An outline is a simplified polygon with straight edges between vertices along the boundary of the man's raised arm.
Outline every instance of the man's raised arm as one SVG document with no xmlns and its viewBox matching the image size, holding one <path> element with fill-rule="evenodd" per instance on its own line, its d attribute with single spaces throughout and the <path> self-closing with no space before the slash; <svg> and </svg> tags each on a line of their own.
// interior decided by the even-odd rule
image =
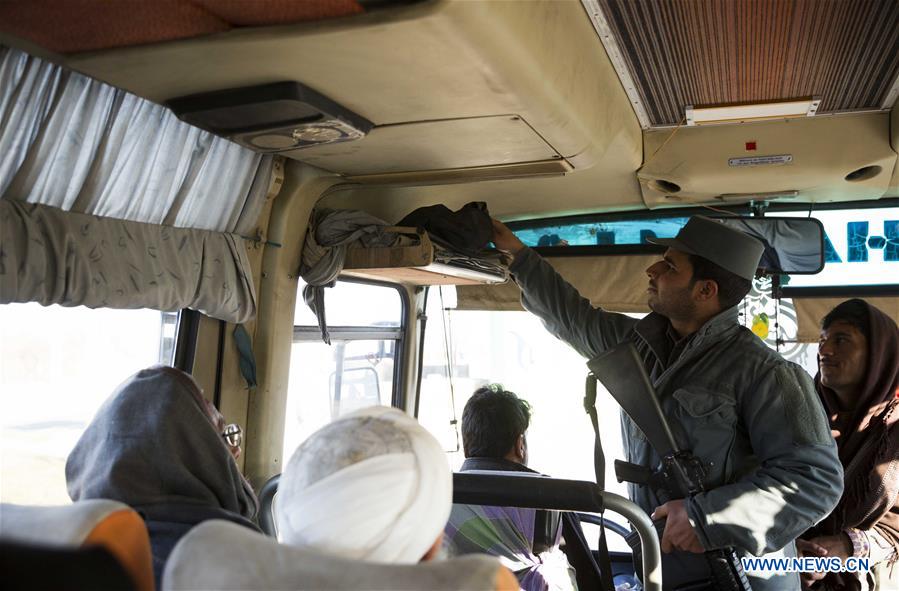
<svg viewBox="0 0 899 591">
<path fill-rule="evenodd" d="M 509 228 L 500 222 L 493 220 L 494 232 L 494 244 L 500 249 L 510 252 L 515 257 L 509 269 L 521 290 L 523 306 L 542 320 L 548 331 L 571 346 L 584 357 L 591 358 L 623 341 L 630 335 L 637 320 L 622 314 L 612 313 L 593 307 L 587 299 L 583 297 L 544 260 L 520 241 Z"/>
</svg>

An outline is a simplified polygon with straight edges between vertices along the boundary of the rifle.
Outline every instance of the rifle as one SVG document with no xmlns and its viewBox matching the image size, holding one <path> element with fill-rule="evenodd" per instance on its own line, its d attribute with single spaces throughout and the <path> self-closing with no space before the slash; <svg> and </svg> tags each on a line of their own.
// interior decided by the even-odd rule
<svg viewBox="0 0 899 591">
<path fill-rule="evenodd" d="M 632 342 L 627 342 L 591 360 L 587 364 L 592 373 L 602 383 L 624 411 L 645 434 L 649 443 L 662 460 L 657 470 L 619 460 L 614 461 L 618 480 L 650 486 L 662 503 L 672 500 L 683 499 L 705 490 L 704 483 L 707 474 L 703 463 L 688 450 L 679 449 L 642 362 Z M 752 591 L 740 560 L 732 548 L 705 551 L 712 578 L 705 587 L 719 591 Z M 665 520 L 658 520 L 654 523 L 661 536 Z"/>
</svg>

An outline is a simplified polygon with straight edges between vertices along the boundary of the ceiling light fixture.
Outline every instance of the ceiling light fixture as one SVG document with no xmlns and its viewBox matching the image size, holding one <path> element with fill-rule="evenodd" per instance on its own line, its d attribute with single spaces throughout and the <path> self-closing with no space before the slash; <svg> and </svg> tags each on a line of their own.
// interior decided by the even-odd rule
<svg viewBox="0 0 899 591">
<path fill-rule="evenodd" d="M 749 104 L 731 104 L 698 106 L 688 105 L 685 109 L 685 119 L 688 126 L 712 124 L 735 123 L 754 121 L 815 116 L 822 99 L 815 97 L 807 98 Z"/>
</svg>

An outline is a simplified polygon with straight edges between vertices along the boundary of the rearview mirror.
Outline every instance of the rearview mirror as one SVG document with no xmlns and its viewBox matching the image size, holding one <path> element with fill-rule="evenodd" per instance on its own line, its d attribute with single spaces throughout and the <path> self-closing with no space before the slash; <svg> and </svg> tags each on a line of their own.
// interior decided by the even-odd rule
<svg viewBox="0 0 899 591">
<path fill-rule="evenodd" d="M 758 267 L 766 274 L 772 275 L 787 274 L 816 274 L 824 268 L 824 231 L 821 221 L 811 218 L 747 217 L 728 217 L 717 219 L 726 225 L 749 234 L 763 242 L 765 249 Z"/>
<path fill-rule="evenodd" d="M 331 403 L 331 416 L 332 420 L 348 412 L 380 404 L 380 386 L 377 371 L 371 367 L 356 367 L 354 368 L 345 368 L 338 372 L 333 372 L 329 379 Z"/>
</svg>

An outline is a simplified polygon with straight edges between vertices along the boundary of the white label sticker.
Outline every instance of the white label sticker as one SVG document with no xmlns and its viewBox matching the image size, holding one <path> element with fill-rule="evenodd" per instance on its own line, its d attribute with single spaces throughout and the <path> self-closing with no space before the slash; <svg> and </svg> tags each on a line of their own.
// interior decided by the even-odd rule
<svg viewBox="0 0 899 591">
<path fill-rule="evenodd" d="M 792 154 L 784 154 L 782 155 L 759 156 L 731 158 L 728 161 L 729 166 L 734 167 L 773 165 L 783 165 L 792 162 L 793 158 Z"/>
</svg>

